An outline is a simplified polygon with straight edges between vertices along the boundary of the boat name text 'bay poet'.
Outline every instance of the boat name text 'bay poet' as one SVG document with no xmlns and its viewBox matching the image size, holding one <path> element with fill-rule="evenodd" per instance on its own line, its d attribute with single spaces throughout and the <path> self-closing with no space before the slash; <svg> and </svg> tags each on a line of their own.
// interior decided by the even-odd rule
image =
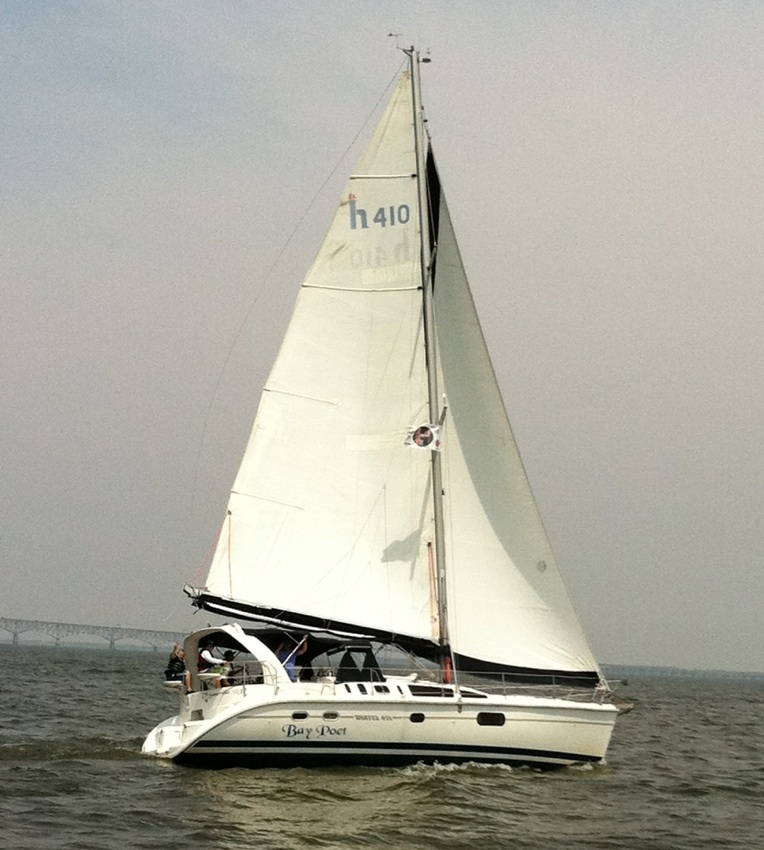
<svg viewBox="0 0 764 850">
<path fill-rule="evenodd" d="M 346 727 L 335 727 L 324 725 L 316 727 L 298 726 L 295 724 L 287 724 L 282 726 L 282 730 L 287 738 L 302 737 L 307 740 L 314 738 L 320 738 L 346 735 Z"/>
</svg>

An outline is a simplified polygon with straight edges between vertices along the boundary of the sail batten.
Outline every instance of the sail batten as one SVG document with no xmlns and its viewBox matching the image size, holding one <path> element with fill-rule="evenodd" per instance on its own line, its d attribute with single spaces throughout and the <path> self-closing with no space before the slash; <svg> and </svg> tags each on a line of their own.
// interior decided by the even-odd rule
<svg viewBox="0 0 764 850">
<path fill-rule="evenodd" d="M 347 285 L 343 286 L 335 286 L 327 284 L 306 283 L 302 286 L 318 289 L 354 292 L 398 292 L 405 291 L 420 290 L 421 286 L 417 285 L 394 287 L 382 287 L 378 289 L 371 287 L 356 287 Z"/>
<path fill-rule="evenodd" d="M 416 177 L 416 172 L 412 173 L 400 174 L 355 174 L 351 175 L 350 180 L 357 180 L 368 179 L 372 180 L 381 179 L 390 179 L 394 180 L 401 179 L 410 179 Z"/>
</svg>

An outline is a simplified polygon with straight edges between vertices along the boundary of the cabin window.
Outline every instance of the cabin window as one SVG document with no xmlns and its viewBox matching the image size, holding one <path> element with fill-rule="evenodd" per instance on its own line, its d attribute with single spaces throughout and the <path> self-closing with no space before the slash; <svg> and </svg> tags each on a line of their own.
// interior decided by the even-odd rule
<svg viewBox="0 0 764 850">
<path fill-rule="evenodd" d="M 385 685 L 375 685 L 374 688 L 375 692 L 380 693 L 389 693 L 389 687 Z"/>
<path fill-rule="evenodd" d="M 494 712 L 479 712 L 477 715 L 477 724 L 483 726 L 504 726 L 506 719 L 504 713 Z"/>
<path fill-rule="evenodd" d="M 410 715 L 410 721 L 413 723 L 422 723 L 425 721 L 425 717 L 424 713 L 417 712 Z"/>
<path fill-rule="evenodd" d="M 367 694 L 367 690 L 366 686 L 362 683 L 358 683 L 357 687 L 358 687 L 359 692 L 365 695 Z"/>
<path fill-rule="evenodd" d="M 308 718 L 308 712 L 302 711 L 296 711 L 292 713 L 292 720 L 304 720 Z"/>
<path fill-rule="evenodd" d="M 337 720 L 339 716 L 338 712 L 331 711 L 323 712 L 323 720 Z"/>
<path fill-rule="evenodd" d="M 488 699 L 488 694 L 473 690 L 472 689 L 462 688 L 461 691 L 462 696 L 474 698 Z"/>
<path fill-rule="evenodd" d="M 434 686 L 411 684 L 413 685 L 409 685 L 409 690 L 412 696 L 419 697 L 453 697 L 453 691 L 451 688 Z"/>
</svg>

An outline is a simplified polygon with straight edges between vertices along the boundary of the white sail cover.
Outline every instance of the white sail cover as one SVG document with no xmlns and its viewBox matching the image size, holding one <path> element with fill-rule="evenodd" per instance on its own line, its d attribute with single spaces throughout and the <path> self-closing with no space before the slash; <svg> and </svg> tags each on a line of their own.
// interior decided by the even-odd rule
<svg viewBox="0 0 764 850">
<path fill-rule="evenodd" d="M 405 73 L 345 190 L 321 249 L 302 286 L 288 331 L 264 390 L 250 440 L 230 498 L 227 516 L 203 594 L 216 600 L 216 610 L 245 611 L 286 623 L 328 626 L 358 634 L 389 634 L 436 642 L 440 632 L 432 549 L 434 541 L 431 453 L 411 444 L 412 429 L 433 420 L 428 405 L 413 105 L 409 73 Z M 452 650 L 466 661 L 525 670 L 593 672 L 597 668 L 571 606 L 529 488 L 490 363 L 440 186 L 431 197 L 439 198 L 434 294 L 438 370 L 449 409 L 438 435 L 444 485 L 448 634 Z"/>
</svg>

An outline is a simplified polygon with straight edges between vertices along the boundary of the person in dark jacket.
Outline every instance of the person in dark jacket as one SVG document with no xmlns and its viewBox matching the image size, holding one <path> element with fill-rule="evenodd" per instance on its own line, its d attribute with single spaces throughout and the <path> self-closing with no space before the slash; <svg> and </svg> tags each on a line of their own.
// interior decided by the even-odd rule
<svg viewBox="0 0 764 850">
<path fill-rule="evenodd" d="M 190 675 L 186 669 L 184 657 L 185 655 L 183 648 L 175 642 L 164 673 L 166 681 L 179 681 L 185 683 L 188 690 L 189 688 Z"/>
</svg>

